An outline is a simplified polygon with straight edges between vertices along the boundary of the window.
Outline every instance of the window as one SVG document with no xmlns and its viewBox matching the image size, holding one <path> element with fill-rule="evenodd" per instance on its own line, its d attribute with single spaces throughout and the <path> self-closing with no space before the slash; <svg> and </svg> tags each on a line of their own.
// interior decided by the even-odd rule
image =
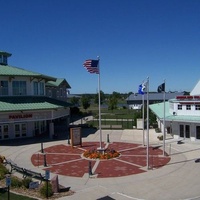
<svg viewBox="0 0 200 200">
<path fill-rule="evenodd" d="M 13 81 L 12 83 L 13 95 L 26 95 L 27 94 L 26 87 L 26 81 Z"/>
<path fill-rule="evenodd" d="M 7 64 L 7 56 L 3 55 L 0 55 L 0 64 L 8 65 Z"/>
<path fill-rule="evenodd" d="M 48 96 L 51 97 L 52 97 L 52 91 L 50 90 L 48 90 Z"/>
<path fill-rule="evenodd" d="M 60 88 L 60 97 L 63 97 L 63 90 L 64 89 Z"/>
<path fill-rule="evenodd" d="M 191 110 L 191 105 L 186 105 L 186 110 Z"/>
<path fill-rule="evenodd" d="M 195 105 L 195 110 L 200 110 L 200 105 Z"/>
<path fill-rule="evenodd" d="M 44 95 L 44 83 L 42 82 L 37 83 L 39 82 L 37 82 L 32 83 L 35 85 L 33 85 L 34 89 L 34 95 Z"/>
<path fill-rule="evenodd" d="M 0 95 L 4 96 L 8 95 L 8 81 L 0 81 Z"/>
<path fill-rule="evenodd" d="M 178 110 L 182 110 L 182 105 L 178 105 Z"/>
<path fill-rule="evenodd" d="M 3 125 L 3 132 L 4 138 L 8 138 L 9 137 L 8 134 L 8 125 Z"/>
<path fill-rule="evenodd" d="M 20 137 L 20 124 L 15 124 L 15 137 Z"/>
<path fill-rule="evenodd" d="M 27 128 L 26 124 L 21 124 L 21 128 L 22 136 L 26 136 Z"/>
<path fill-rule="evenodd" d="M 39 84 L 39 93 L 40 95 L 44 95 L 44 84 L 45 83 L 41 82 Z"/>
<path fill-rule="evenodd" d="M 36 82 L 33 83 L 34 91 L 34 95 L 38 95 L 38 83 Z"/>
<path fill-rule="evenodd" d="M 1 126 L 0 127 L 0 139 L 6 138 L 10 137 L 8 135 L 8 125 L 3 125 Z"/>
</svg>

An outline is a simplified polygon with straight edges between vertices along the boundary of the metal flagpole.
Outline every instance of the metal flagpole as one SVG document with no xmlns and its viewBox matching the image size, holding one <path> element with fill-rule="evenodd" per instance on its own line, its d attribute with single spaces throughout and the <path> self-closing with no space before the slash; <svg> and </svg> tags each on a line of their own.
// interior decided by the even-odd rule
<svg viewBox="0 0 200 200">
<path fill-rule="evenodd" d="M 164 87 L 161 88 L 164 89 L 163 98 L 164 109 L 163 120 L 163 156 L 165 156 L 165 142 L 166 138 L 165 125 L 165 79 L 163 85 L 164 83 Z"/>
<path fill-rule="evenodd" d="M 145 146 L 145 134 L 144 129 L 145 129 L 144 116 L 144 94 L 142 95 L 142 99 L 143 113 L 143 146 Z"/>
<path fill-rule="evenodd" d="M 100 60 L 99 56 L 97 57 L 99 61 L 98 64 L 99 73 L 98 76 L 99 74 L 98 79 L 98 96 L 99 102 L 98 100 L 99 104 L 99 125 L 100 139 L 100 150 L 102 150 L 102 135 L 101 120 L 101 106 L 100 91 L 100 66 L 99 62 L 100 64 Z"/>
<path fill-rule="evenodd" d="M 147 130 L 147 143 L 146 141 L 147 147 L 146 145 L 147 153 L 147 169 L 149 169 L 149 77 L 147 77 L 147 124 L 146 122 Z"/>
</svg>

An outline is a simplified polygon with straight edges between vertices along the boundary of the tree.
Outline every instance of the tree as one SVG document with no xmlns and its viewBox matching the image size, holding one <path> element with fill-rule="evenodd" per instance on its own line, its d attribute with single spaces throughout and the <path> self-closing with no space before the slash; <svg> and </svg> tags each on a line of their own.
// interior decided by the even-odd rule
<svg viewBox="0 0 200 200">
<path fill-rule="evenodd" d="M 90 107 L 90 100 L 88 96 L 87 95 L 83 95 L 81 99 L 82 105 L 85 110 Z"/>
<path fill-rule="evenodd" d="M 109 97 L 108 104 L 108 108 L 111 110 L 113 110 L 117 108 L 117 106 L 118 100 L 116 96 L 112 95 Z"/>
<path fill-rule="evenodd" d="M 102 104 L 105 99 L 105 95 L 103 91 L 100 91 L 100 104 Z M 99 94 L 98 92 L 95 96 L 94 102 L 95 104 L 99 104 Z"/>
<path fill-rule="evenodd" d="M 78 106 L 79 100 L 79 98 L 77 97 L 72 97 L 71 99 L 71 103 L 75 105 L 73 106 Z"/>
</svg>

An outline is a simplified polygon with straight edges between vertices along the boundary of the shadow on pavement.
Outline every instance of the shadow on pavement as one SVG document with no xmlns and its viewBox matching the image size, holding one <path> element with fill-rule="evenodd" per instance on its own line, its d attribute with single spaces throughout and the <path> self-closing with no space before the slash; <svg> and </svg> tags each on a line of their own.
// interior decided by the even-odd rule
<svg viewBox="0 0 200 200">
<path fill-rule="evenodd" d="M 13 139 L 1 141 L 0 146 L 14 146 L 27 145 L 47 142 L 58 141 L 66 140 L 70 139 L 70 137 L 69 130 L 68 130 L 64 132 L 57 132 L 57 135 L 53 139 L 49 138 L 49 135 L 41 135 L 36 137 L 24 138 Z M 91 134 L 93 134 L 98 130 L 95 128 L 82 127 L 81 129 L 82 133 L 82 137 L 86 137 Z M 75 127 L 81 127 L 79 126 L 72 126 Z"/>
</svg>

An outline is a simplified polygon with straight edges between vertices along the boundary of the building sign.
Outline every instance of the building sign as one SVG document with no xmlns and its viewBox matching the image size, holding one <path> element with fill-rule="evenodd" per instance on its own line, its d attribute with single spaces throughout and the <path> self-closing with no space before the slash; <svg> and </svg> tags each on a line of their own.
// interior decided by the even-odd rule
<svg viewBox="0 0 200 200">
<path fill-rule="evenodd" d="M 72 147 L 78 145 L 82 145 L 81 129 L 80 127 L 79 127 L 75 127 L 77 128 L 70 128 L 71 143 Z"/>
<path fill-rule="evenodd" d="M 9 115 L 9 119 L 20 119 L 27 118 L 25 119 L 29 118 L 32 118 L 32 114 L 15 114 L 13 115 Z"/>
</svg>

